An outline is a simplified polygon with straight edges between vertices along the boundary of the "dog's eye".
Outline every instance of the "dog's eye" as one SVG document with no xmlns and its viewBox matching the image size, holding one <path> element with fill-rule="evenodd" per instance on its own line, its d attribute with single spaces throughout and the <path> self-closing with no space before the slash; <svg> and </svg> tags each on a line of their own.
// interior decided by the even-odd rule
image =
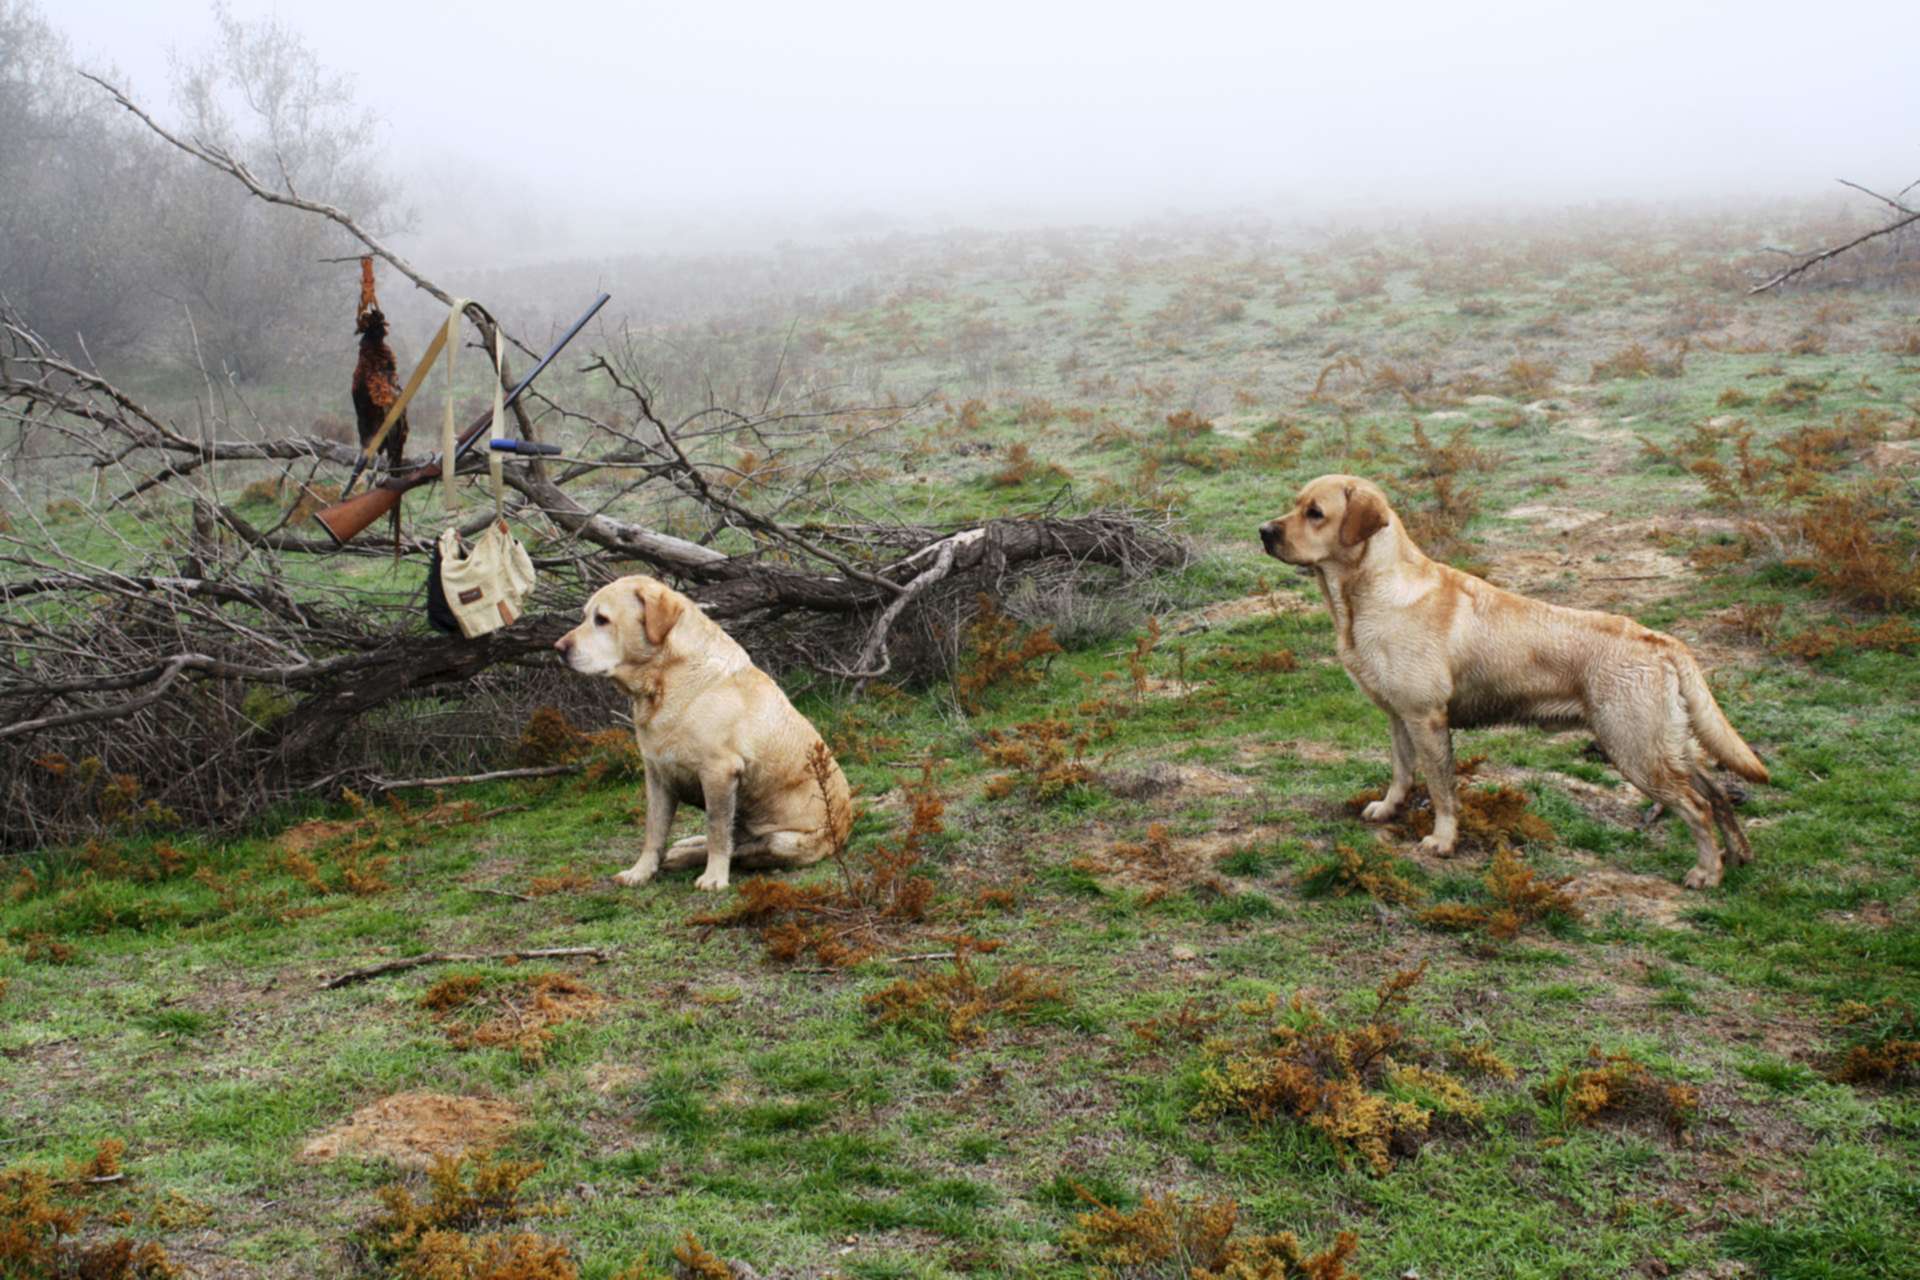
<svg viewBox="0 0 1920 1280">
<path fill-rule="evenodd" d="M 594 621 L 596 626 L 603 626 L 608 625 L 609 619 L 603 615 L 597 615 Z"/>
<path fill-rule="evenodd" d="M 1323 513 L 1317 504 L 1310 506 L 1306 514 L 1308 518 L 1317 521 L 1324 518 Z"/>
</svg>

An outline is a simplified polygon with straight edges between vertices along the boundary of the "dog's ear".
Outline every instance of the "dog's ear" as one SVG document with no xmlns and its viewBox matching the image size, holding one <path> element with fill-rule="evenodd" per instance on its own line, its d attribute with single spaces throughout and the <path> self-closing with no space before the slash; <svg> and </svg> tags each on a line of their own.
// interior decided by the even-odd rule
<svg viewBox="0 0 1920 1280">
<path fill-rule="evenodd" d="M 1381 498 L 1370 490 L 1350 490 L 1340 532 L 1342 546 L 1351 547 L 1361 544 L 1387 525 L 1389 521 L 1387 509 Z"/>
<path fill-rule="evenodd" d="M 649 644 L 659 647 L 679 620 L 683 610 L 679 598 L 657 583 L 648 583 L 637 591 L 642 610 L 643 627 Z"/>
</svg>

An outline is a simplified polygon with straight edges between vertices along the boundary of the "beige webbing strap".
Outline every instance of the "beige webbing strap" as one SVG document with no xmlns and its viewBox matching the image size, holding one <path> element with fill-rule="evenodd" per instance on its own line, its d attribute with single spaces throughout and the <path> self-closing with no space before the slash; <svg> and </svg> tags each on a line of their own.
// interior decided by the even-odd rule
<svg viewBox="0 0 1920 1280">
<path fill-rule="evenodd" d="M 443 345 L 448 344 L 450 334 L 456 332 L 455 321 L 451 319 L 437 330 L 397 400 L 390 407 L 379 429 L 364 448 L 364 460 L 369 465 L 386 437 L 422 384 L 437 358 Z"/>
<path fill-rule="evenodd" d="M 495 370 L 493 378 L 493 414 L 491 432 L 502 431 L 505 406 L 504 338 L 500 328 L 495 325 Z M 496 507 L 496 519 L 504 524 L 504 502 L 503 457 L 501 452 L 493 449 L 489 440 L 487 449 L 490 480 Z"/>
<path fill-rule="evenodd" d="M 445 406 L 441 454 L 441 478 L 445 507 L 450 512 L 458 509 L 459 503 L 456 480 L 455 456 L 457 444 L 454 392 L 454 357 L 459 344 L 457 339 L 446 342 L 446 381 Z M 455 298 L 452 302 L 448 318 L 442 332 L 443 336 L 457 333 L 458 322 L 467 303 L 466 299 Z"/>
</svg>

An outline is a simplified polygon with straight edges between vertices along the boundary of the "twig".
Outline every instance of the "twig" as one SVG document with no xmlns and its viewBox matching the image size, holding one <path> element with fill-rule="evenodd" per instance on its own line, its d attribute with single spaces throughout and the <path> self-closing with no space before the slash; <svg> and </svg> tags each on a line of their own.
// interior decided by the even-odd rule
<svg viewBox="0 0 1920 1280">
<path fill-rule="evenodd" d="M 469 892 L 503 897 L 524 902 L 533 902 L 538 900 L 534 896 L 509 890 L 483 886 L 467 886 Z"/>
<path fill-rule="evenodd" d="M 603 961 L 610 955 L 608 949 L 593 947 L 569 947 L 485 952 L 434 952 L 387 962 L 343 973 L 322 983 L 322 990 L 335 989 L 392 973 L 440 963 L 467 963 L 497 960 L 527 960 L 584 956 Z"/>
<path fill-rule="evenodd" d="M 548 766 L 509 769 L 465 775 L 454 775 L 403 780 L 374 779 L 368 784 L 372 789 L 382 791 L 439 788 L 509 779 L 545 777 L 579 772 L 584 766 L 577 764 L 561 764 Z"/>
</svg>

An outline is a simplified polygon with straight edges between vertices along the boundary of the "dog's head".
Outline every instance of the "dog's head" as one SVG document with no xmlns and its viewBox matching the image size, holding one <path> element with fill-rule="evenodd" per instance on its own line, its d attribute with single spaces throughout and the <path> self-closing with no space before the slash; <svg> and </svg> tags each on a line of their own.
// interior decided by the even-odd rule
<svg viewBox="0 0 1920 1280">
<path fill-rule="evenodd" d="M 554 645 L 574 672 L 587 675 L 613 675 L 622 667 L 642 666 L 654 659 L 667 644 L 670 634 L 691 604 L 685 597 L 650 576 L 625 576 L 598 590 L 585 605 L 582 624 L 560 638 Z"/>
<path fill-rule="evenodd" d="M 1355 564 L 1364 556 L 1367 543 L 1376 534 L 1391 526 L 1393 518 L 1384 493 L 1372 482 L 1353 476 L 1335 474 L 1318 477 L 1302 488 L 1291 511 L 1262 525 L 1259 532 L 1265 553 L 1283 562 L 1304 567 Z"/>
</svg>

